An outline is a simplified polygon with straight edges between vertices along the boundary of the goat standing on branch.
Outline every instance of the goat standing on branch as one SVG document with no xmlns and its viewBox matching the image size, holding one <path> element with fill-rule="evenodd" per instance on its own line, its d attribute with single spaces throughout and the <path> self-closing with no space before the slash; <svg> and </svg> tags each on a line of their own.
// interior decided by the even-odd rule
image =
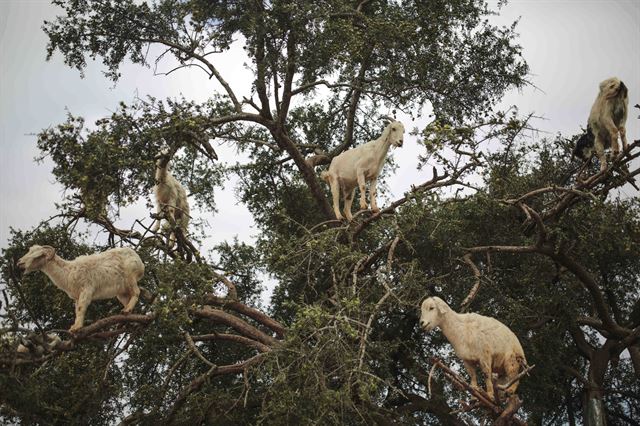
<svg viewBox="0 0 640 426">
<path fill-rule="evenodd" d="M 366 194 L 366 181 L 370 181 L 370 196 L 371 208 L 374 213 L 380 212 L 376 202 L 376 193 L 377 179 L 382 169 L 386 156 L 391 145 L 401 147 L 403 143 L 404 126 L 400 121 L 392 120 L 385 128 L 382 134 L 379 138 L 347 151 L 333 158 L 328 171 L 322 172 L 321 177 L 330 185 L 332 194 L 334 210 L 337 220 L 343 219 L 339 207 L 339 196 L 341 190 L 343 195 L 345 219 L 352 220 L 351 208 L 357 186 L 360 190 L 360 209 L 367 209 Z"/>
<path fill-rule="evenodd" d="M 83 327 L 85 313 L 91 301 L 116 297 L 124 307 L 123 313 L 132 313 L 140 294 L 140 289 L 137 284 L 144 274 L 145 266 L 136 252 L 129 248 L 114 248 L 101 253 L 85 256 L 81 256 L 71 261 L 65 260 L 56 255 L 55 249 L 50 246 L 33 245 L 29 250 L 18 262 L 17 266 L 26 273 L 39 270 L 45 273 L 52 281 L 54 285 L 67 293 L 69 297 L 75 301 L 75 322 L 69 330 L 73 332 Z"/>
<path fill-rule="evenodd" d="M 169 240 L 169 248 L 173 247 L 176 237 L 176 227 L 186 236 L 190 217 L 186 191 L 182 185 L 177 181 L 169 171 L 169 163 L 170 157 L 168 151 L 164 150 L 156 161 L 155 180 L 156 184 L 154 191 L 156 201 L 157 215 L 156 221 L 152 229 L 154 233 L 160 228 L 162 215 L 168 223 L 164 228 L 171 228 Z"/>
<path fill-rule="evenodd" d="M 592 107 L 588 120 L 587 133 L 580 138 L 574 150 L 574 155 L 585 161 L 590 159 L 594 150 L 599 159 L 601 171 L 607 169 L 607 163 L 604 150 L 610 146 L 614 159 L 619 155 L 618 134 L 622 142 L 622 148 L 626 151 L 628 147 L 626 136 L 626 123 L 628 107 L 628 89 L 620 79 L 613 77 L 601 82 L 599 86 L 599 93 Z"/>
<path fill-rule="evenodd" d="M 437 297 L 430 297 L 423 301 L 421 308 L 420 327 L 427 331 L 431 331 L 436 327 L 440 327 L 444 335 L 454 348 L 455 352 L 463 361 L 465 367 L 471 377 L 471 386 L 477 388 L 476 364 L 480 367 L 485 377 L 487 392 L 490 398 L 494 399 L 494 390 L 492 376 L 494 372 L 498 374 L 498 383 L 507 385 L 507 391 L 510 395 L 514 395 L 519 383 L 517 379 L 521 366 L 528 364 L 521 345 L 515 334 L 505 325 L 493 318 L 472 313 L 468 314 L 460 314 L 454 311 L 441 299 Z"/>
</svg>

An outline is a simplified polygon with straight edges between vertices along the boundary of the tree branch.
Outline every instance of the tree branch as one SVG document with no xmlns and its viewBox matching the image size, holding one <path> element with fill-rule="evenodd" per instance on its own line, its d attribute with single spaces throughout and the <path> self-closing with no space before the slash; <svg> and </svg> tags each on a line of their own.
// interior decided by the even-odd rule
<svg viewBox="0 0 640 426">
<path fill-rule="evenodd" d="M 199 317 L 208 319 L 212 321 L 226 325 L 234 329 L 245 336 L 258 341 L 268 346 L 272 347 L 279 344 L 278 340 L 264 333 L 241 319 L 221 310 L 212 308 L 208 306 L 205 306 L 201 308 L 190 309 L 191 313 Z"/>
<path fill-rule="evenodd" d="M 194 52 L 193 49 L 189 49 L 183 46 L 165 39 L 155 38 L 144 39 L 144 38 L 139 41 L 150 43 L 159 43 L 177 50 L 203 63 L 210 71 L 210 77 L 215 76 L 219 83 L 222 85 L 233 104 L 236 112 L 241 113 L 242 109 L 241 105 L 232 89 L 213 64 L 204 57 Z"/>
<path fill-rule="evenodd" d="M 481 275 L 480 271 L 471 258 L 471 253 L 468 253 L 463 256 L 463 260 L 471 269 L 475 278 L 475 282 L 472 288 L 466 297 L 463 301 L 460 306 L 460 312 L 464 313 L 468 308 L 470 304 L 473 300 L 477 294 L 481 283 Z"/>
<path fill-rule="evenodd" d="M 237 312 L 249 317 L 274 331 L 278 338 L 283 338 L 286 330 L 284 326 L 277 321 L 266 315 L 262 312 L 254 308 L 248 306 L 238 301 L 230 300 L 209 294 L 205 296 L 204 303 L 229 308 Z"/>
</svg>

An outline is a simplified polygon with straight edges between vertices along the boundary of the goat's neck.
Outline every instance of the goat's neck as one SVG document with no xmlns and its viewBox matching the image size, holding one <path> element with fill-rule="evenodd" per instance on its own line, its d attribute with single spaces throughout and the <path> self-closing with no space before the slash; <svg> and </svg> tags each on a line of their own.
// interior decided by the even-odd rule
<svg viewBox="0 0 640 426">
<path fill-rule="evenodd" d="M 45 264 L 45 266 L 41 269 L 52 281 L 56 286 L 67 293 L 70 297 L 75 298 L 75 289 L 69 284 L 68 275 L 68 264 L 69 262 L 55 255 L 53 259 Z"/>
<path fill-rule="evenodd" d="M 161 183 L 165 183 L 167 178 L 168 173 L 169 175 L 168 168 L 168 163 L 163 166 L 159 165 L 156 165 L 155 177 L 156 183 L 160 184 Z"/>
<path fill-rule="evenodd" d="M 444 335 L 458 353 L 458 349 L 463 338 L 466 334 L 464 329 L 465 327 L 462 319 L 462 315 L 450 309 L 443 315 L 440 327 Z"/>
<path fill-rule="evenodd" d="M 388 138 L 382 139 L 383 138 L 376 140 L 375 155 L 378 166 L 378 171 L 381 170 L 391 144 L 388 140 Z"/>
</svg>

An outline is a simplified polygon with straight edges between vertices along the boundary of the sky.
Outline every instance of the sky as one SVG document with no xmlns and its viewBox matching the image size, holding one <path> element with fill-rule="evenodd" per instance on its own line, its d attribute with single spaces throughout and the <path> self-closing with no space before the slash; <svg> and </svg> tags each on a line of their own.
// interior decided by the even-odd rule
<svg viewBox="0 0 640 426">
<path fill-rule="evenodd" d="M 64 193 L 51 174 L 52 163 L 46 160 L 40 164 L 33 162 L 38 153 L 35 134 L 43 129 L 64 122 L 67 112 L 85 117 L 88 124 L 115 111 L 120 100 L 130 104 L 136 97 L 150 95 L 160 98 L 183 96 L 188 99 L 203 101 L 221 86 L 198 71 L 179 71 L 168 76 L 154 75 L 154 70 L 131 64 L 122 65 L 122 79 L 115 85 L 102 75 L 103 66 L 98 62 L 89 64 L 82 79 L 78 71 L 65 66 L 59 53 L 50 62 L 45 61 L 47 39 L 41 28 L 43 21 L 55 17 L 57 9 L 44 0 L 0 0 L 0 248 L 6 247 L 10 227 L 28 230 L 55 213 L 55 203 L 62 199 Z M 621 78 L 629 88 L 631 106 L 640 102 L 640 1 L 585 1 L 581 0 L 547 1 L 542 0 L 522 1 L 514 0 L 500 10 L 500 16 L 492 18 L 493 22 L 506 26 L 519 19 L 517 30 L 525 58 L 530 66 L 532 86 L 506 93 L 501 106 L 517 105 L 522 113 L 532 112 L 541 118 L 534 123 L 541 131 L 537 137 L 553 136 L 559 132 L 568 136 L 579 132 L 585 124 L 600 81 L 612 76 Z M 219 213 L 200 212 L 199 216 L 209 224 L 207 248 L 236 236 L 241 240 L 251 242 L 257 232 L 249 212 L 236 199 L 233 180 L 215 194 Z M 430 179 L 430 168 L 416 170 L 419 147 L 414 137 L 406 135 L 404 147 L 393 151 L 398 168 L 389 181 L 389 200 L 398 198 L 413 185 Z M 221 73 L 240 97 L 249 93 L 250 75 L 243 65 L 246 59 L 240 47 L 233 49 L 224 60 L 216 63 Z M 129 228 L 133 218 L 149 218 L 143 203 L 123 210 L 119 225 Z M 630 141 L 640 138 L 639 111 L 631 108 L 627 124 L 627 134 Z M 231 146 L 215 146 L 220 160 L 235 163 L 237 156 Z M 424 126 L 424 122 L 404 122 L 407 129 Z M 378 205 L 390 202 L 380 199 Z"/>
</svg>

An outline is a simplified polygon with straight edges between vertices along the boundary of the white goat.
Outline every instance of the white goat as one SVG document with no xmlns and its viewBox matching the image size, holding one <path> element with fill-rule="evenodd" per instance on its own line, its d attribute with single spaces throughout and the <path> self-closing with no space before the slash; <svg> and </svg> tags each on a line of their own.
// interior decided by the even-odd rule
<svg viewBox="0 0 640 426">
<path fill-rule="evenodd" d="M 337 220 L 343 219 L 339 207 L 339 195 L 342 190 L 345 216 L 348 221 L 352 220 L 351 209 L 356 187 L 360 188 L 360 209 L 367 209 L 365 181 L 370 181 L 370 198 L 371 208 L 374 213 L 379 212 L 376 200 L 377 179 L 382 169 L 390 144 L 400 148 L 403 144 L 404 126 L 400 121 L 393 121 L 387 125 L 379 138 L 344 152 L 333 158 L 328 171 L 322 172 L 321 177 L 330 185 L 332 194 L 334 210 Z"/>
<path fill-rule="evenodd" d="M 54 285 L 67 293 L 69 297 L 75 301 L 75 323 L 71 326 L 70 331 L 74 332 L 83 326 L 86 311 L 91 301 L 116 297 L 124 307 L 123 313 L 131 313 L 139 299 L 140 289 L 136 283 L 143 277 L 145 266 L 136 252 L 129 248 L 114 248 L 101 253 L 85 256 L 81 256 L 71 261 L 65 260 L 56 255 L 55 249 L 50 246 L 33 245 L 29 250 L 18 262 L 18 267 L 23 269 L 25 273 L 40 270 L 46 274 L 52 281 Z"/>
<path fill-rule="evenodd" d="M 494 392 L 492 380 L 492 373 L 497 373 L 499 383 L 508 383 L 518 375 L 521 366 L 526 364 L 524 352 L 516 335 L 505 325 L 493 318 L 473 313 L 465 314 L 456 313 L 441 299 L 437 297 L 430 297 L 423 301 L 421 308 L 420 326 L 426 331 L 430 331 L 436 327 L 440 327 L 443 333 L 454 349 L 457 356 L 461 358 L 471 378 L 471 385 L 477 388 L 476 364 L 480 367 L 485 377 L 487 393 L 493 400 Z M 518 380 L 506 389 L 509 394 L 514 394 L 518 385 Z"/>
<path fill-rule="evenodd" d="M 172 222 L 182 230 L 184 236 L 186 236 L 190 217 L 186 191 L 182 185 L 175 179 L 169 171 L 169 159 L 160 157 L 156 162 L 155 179 L 156 183 L 154 190 L 157 212 L 158 215 L 164 214 L 169 223 L 165 226 L 170 227 Z M 169 241 L 169 247 L 173 247 L 175 240 L 175 232 L 171 230 Z M 160 227 L 161 223 L 161 219 L 157 219 L 151 231 L 156 232 Z M 167 150 L 162 153 L 166 156 Z"/>
</svg>

